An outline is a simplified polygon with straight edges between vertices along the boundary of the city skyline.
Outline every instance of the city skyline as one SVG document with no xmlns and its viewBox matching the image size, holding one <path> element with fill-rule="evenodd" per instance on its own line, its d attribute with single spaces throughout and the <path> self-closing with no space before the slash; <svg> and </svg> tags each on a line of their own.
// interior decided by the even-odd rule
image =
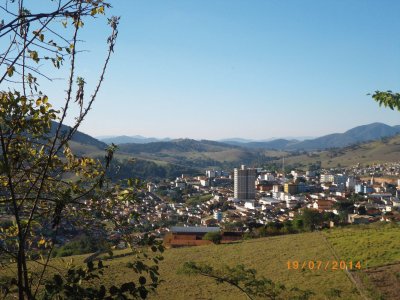
<svg viewBox="0 0 400 300">
<path fill-rule="evenodd" d="M 311 1 L 256 1 L 249 4 L 244 1 L 197 2 L 193 1 L 148 2 L 130 1 L 116 1 L 110 14 L 121 15 L 120 34 L 103 87 L 93 109 L 80 130 L 93 136 L 114 135 L 137 135 L 156 137 L 207 139 L 240 138 L 261 140 L 276 137 L 318 136 L 344 131 L 356 126 L 377 122 L 393 125 L 399 124 L 399 114 L 380 107 L 367 94 L 379 90 L 397 90 L 400 75 L 398 71 L 400 66 L 400 41 L 394 38 L 400 30 L 400 22 L 395 13 L 400 7 L 397 1 Z M 91 84 L 99 60 L 104 52 L 101 43 L 93 42 L 108 33 L 97 22 L 87 25 L 87 33 L 81 38 L 86 41 L 81 47 L 91 51 L 82 55 L 82 76 Z M 62 81 L 42 84 L 43 89 L 56 100 Z"/>
</svg>

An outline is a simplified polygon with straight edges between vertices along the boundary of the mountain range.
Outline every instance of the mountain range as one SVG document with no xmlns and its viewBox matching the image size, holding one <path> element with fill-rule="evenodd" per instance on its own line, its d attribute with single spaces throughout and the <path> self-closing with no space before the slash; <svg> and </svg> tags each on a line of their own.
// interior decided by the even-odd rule
<svg viewBox="0 0 400 300">
<path fill-rule="evenodd" d="M 186 173 L 201 172 L 206 168 L 220 168 L 228 170 L 241 164 L 252 166 L 270 164 L 281 164 L 280 160 L 283 156 L 287 165 L 294 165 L 315 163 L 320 161 L 326 165 L 348 165 L 356 163 L 369 163 L 373 161 L 393 161 L 398 155 L 398 146 L 400 138 L 400 126 L 390 126 L 380 123 L 374 123 L 356 127 L 342 133 L 337 133 L 302 141 L 291 139 L 277 139 L 270 141 L 254 141 L 228 140 L 224 142 L 206 140 L 180 139 L 140 143 L 119 143 L 116 159 L 120 161 L 123 168 L 123 175 L 144 178 L 167 178 Z M 75 153 L 99 157 L 104 156 L 104 149 L 108 146 L 103 141 L 99 141 L 88 135 L 78 132 L 73 138 L 72 147 Z M 147 138 L 138 137 L 142 140 Z M 367 141 L 376 141 L 371 143 Z"/>
<path fill-rule="evenodd" d="M 99 140 L 105 143 L 109 144 L 113 143 L 115 144 L 132 143 L 143 144 L 155 142 L 165 141 L 169 141 L 172 139 L 168 138 L 164 138 L 162 139 L 151 137 L 144 137 L 140 135 L 136 135 L 132 136 L 120 135 L 122 136 L 113 136 L 97 137 Z"/>
<path fill-rule="evenodd" d="M 252 148 L 272 149 L 288 151 L 296 151 L 303 150 L 305 151 L 320 150 L 331 148 L 340 148 L 355 144 L 394 136 L 400 133 L 400 125 L 391 126 L 381 123 L 371 123 L 373 124 L 364 125 L 353 128 L 343 133 L 335 133 L 312 139 L 309 139 L 301 141 L 293 139 L 290 140 L 286 139 L 280 139 L 264 142 L 255 142 L 241 143 L 241 146 Z M 238 145 L 238 143 L 228 141 L 227 143 Z"/>
<path fill-rule="evenodd" d="M 306 151 L 319 150 L 330 148 L 339 148 L 362 142 L 370 141 L 387 137 L 391 137 L 400 133 L 400 125 L 391 126 L 381 123 L 371 123 L 373 124 L 364 125 L 353 128 L 343 133 L 337 133 L 326 135 L 321 137 L 302 140 L 296 139 L 287 139 L 283 138 L 270 140 L 259 141 L 255 141 L 239 138 L 226 139 L 217 141 L 226 144 L 254 149 L 256 148 L 270 150 L 274 150 L 295 151 L 302 150 Z M 159 147 L 161 142 L 170 142 L 175 140 L 168 138 L 163 139 L 149 138 L 137 135 L 135 136 L 122 136 L 103 138 L 101 141 L 108 144 L 112 143 L 119 144 L 151 144 L 155 147 Z M 151 147 L 146 147 L 146 149 L 150 149 Z"/>
</svg>

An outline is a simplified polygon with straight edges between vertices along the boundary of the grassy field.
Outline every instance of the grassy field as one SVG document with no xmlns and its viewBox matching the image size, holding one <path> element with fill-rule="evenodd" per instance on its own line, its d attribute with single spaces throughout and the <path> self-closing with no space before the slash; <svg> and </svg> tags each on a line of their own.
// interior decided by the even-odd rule
<svg viewBox="0 0 400 300">
<path fill-rule="evenodd" d="M 150 299 L 246 299 L 237 289 L 225 284 L 218 285 L 211 279 L 199 276 L 188 276 L 177 273 L 185 261 L 206 262 L 217 269 L 225 264 L 232 266 L 243 263 L 246 267 L 256 269 L 258 274 L 289 287 L 298 287 L 304 290 L 309 289 L 315 294 L 311 299 L 334 299 L 326 295 L 333 288 L 342 291 L 341 299 L 363 299 L 357 292 L 356 286 L 352 283 L 343 270 L 322 269 L 306 270 L 288 270 L 287 261 L 320 261 L 324 262 L 336 260 L 329 245 L 332 245 L 340 260 L 353 261 L 361 261 L 362 271 L 358 271 L 363 288 L 372 299 L 377 299 L 381 294 L 376 278 L 380 278 L 375 270 L 380 266 L 400 262 L 400 226 L 377 224 L 365 226 L 352 226 L 319 232 L 271 237 L 242 241 L 237 243 L 183 248 L 167 249 L 164 254 L 165 259 L 160 263 L 160 270 L 161 276 L 164 281 L 158 289 L 158 293 L 152 295 Z M 133 260 L 131 256 L 105 261 L 105 265 L 109 266 L 103 279 L 107 285 L 125 282 L 137 276 L 131 269 L 127 268 L 127 263 Z M 52 265 L 62 269 L 65 263 L 59 259 L 53 259 Z M 73 256 L 74 264 L 80 264 L 85 256 Z M 391 287 L 385 286 L 386 290 L 394 290 L 395 286 Z M 396 269 L 391 267 L 389 271 L 393 273 Z M 390 296 L 384 299 L 397 299 Z"/>
<path fill-rule="evenodd" d="M 400 262 L 400 229 L 398 225 L 387 224 L 386 227 L 379 223 L 368 225 L 351 226 L 338 230 L 329 230 L 324 232 L 325 235 L 338 254 L 345 260 L 361 261 L 363 269 L 379 266 L 396 262 Z"/>
</svg>

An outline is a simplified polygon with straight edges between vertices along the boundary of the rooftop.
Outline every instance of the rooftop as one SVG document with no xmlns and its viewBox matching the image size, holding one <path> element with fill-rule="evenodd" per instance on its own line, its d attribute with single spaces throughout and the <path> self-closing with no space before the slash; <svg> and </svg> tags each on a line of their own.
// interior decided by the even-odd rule
<svg viewBox="0 0 400 300">
<path fill-rule="evenodd" d="M 175 226 L 171 227 L 170 231 L 176 233 L 201 233 L 214 232 L 218 232 L 220 231 L 220 227 L 202 227 L 192 226 L 186 227 Z"/>
</svg>

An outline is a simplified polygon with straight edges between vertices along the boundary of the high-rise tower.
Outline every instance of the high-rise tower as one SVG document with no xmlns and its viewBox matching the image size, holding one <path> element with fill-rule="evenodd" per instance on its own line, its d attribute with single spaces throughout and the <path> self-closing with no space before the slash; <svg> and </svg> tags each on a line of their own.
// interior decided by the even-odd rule
<svg viewBox="0 0 400 300">
<path fill-rule="evenodd" d="M 256 169 L 247 169 L 243 164 L 240 169 L 236 168 L 234 170 L 234 198 L 242 200 L 255 200 L 255 191 Z"/>
</svg>

